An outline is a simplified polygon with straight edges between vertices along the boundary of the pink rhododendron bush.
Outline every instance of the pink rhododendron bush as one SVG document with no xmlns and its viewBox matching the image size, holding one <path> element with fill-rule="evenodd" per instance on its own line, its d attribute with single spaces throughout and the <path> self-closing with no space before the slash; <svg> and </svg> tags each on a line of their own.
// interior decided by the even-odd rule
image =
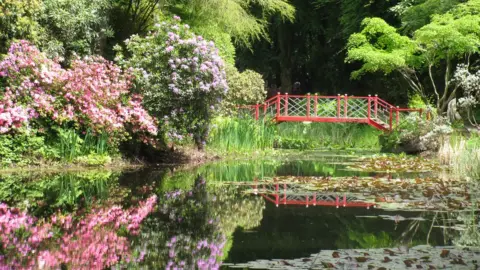
<svg viewBox="0 0 480 270">
<path fill-rule="evenodd" d="M 68 215 L 55 215 L 46 220 L 37 220 L 19 209 L 9 207 L 5 204 L 0 203 L 0 269 L 59 269 L 63 264 L 69 269 L 104 269 L 120 263 L 126 264 L 130 262 L 142 260 L 142 255 L 133 257 L 128 235 L 138 235 L 141 223 L 153 210 L 158 198 L 154 195 L 134 207 L 125 210 L 118 206 L 93 209 L 89 214 L 79 220 L 75 220 L 76 216 Z"/>
<path fill-rule="evenodd" d="M 114 64 L 100 57 L 93 57 L 74 60 L 70 68 L 64 68 L 57 62 L 48 58 L 34 46 L 25 41 L 21 41 L 12 45 L 8 53 L 0 63 L 0 134 L 14 134 L 24 132 L 29 129 L 50 130 L 54 126 L 72 128 L 80 133 L 88 131 L 94 134 L 109 133 L 109 142 L 114 144 L 126 139 L 133 135 L 145 142 L 153 142 L 152 138 L 157 135 L 157 126 L 155 121 L 142 106 L 142 95 L 130 95 L 130 91 L 134 77 L 130 70 L 124 71 Z"/>
<path fill-rule="evenodd" d="M 156 24 L 151 33 L 147 37 L 133 36 L 126 41 L 127 59 L 119 52 L 117 59 L 124 65 L 133 69 L 136 75 L 136 85 L 138 89 L 144 96 L 144 104 L 147 110 L 156 117 L 161 124 L 164 139 L 168 141 L 181 140 L 188 136 L 194 136 L 196 144 L 200 147 L 204 144 L 208 131 L 208 127 L 214 113 L 218 112 L 218 106 L 228 90 L 223 62 L 213 42 L 209 42 L 191 32 L 188 25 L 180 24 L 180 17 L 174 17 L 173 21 Z"/>
</svg>

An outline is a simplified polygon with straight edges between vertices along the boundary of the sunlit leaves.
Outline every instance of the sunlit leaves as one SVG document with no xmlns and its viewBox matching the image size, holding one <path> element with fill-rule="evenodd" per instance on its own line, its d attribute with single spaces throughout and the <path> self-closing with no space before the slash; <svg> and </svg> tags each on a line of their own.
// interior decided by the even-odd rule
<svg viewBox="0 0 480 270">
<path fill-rule="evenodd" d="M 434 16 L 432 22 L 416 31 L 413 38 L 420 48 L 429 63 L 438 63 L 438 61 L 448 58 L 456 58 L 468 53 L 476 53 L 480 44 L 480 16 L 467 15 L 457 19 L 451 14 L 446 14 L 444 15 L 438 15 Z"/>
<path fill-rule="evenodd" d="M 362 23 L 363 27 L 362 32 L 353 34 L 349 39 L 348 48 L 348 55 L 346 59 L 347 62 L 360 61 L 364 63 L 362 67 L 352 73 L 352 78 L 358 78 L 367 73 L 380 71 L 387 74 L 399 69 L 407 68 L 415 50 L 415 44 L 407 37 L 398 34 L 395 28 L 389 25 L 383 20 L 379 18 L 367 18 Z"/>
</svg>

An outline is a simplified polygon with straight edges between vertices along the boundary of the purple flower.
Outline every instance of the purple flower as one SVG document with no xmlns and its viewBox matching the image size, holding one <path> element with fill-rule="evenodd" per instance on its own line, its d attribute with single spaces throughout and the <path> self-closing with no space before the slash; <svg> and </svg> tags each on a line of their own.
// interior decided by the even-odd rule
<svg viewBox="0 0 480 270">
<path fill-rule="evenodd" d="M 169 46 L 165 49 L 167 53 L 168 53 L 174 50 L 174 47 L 173 46 Z"/>
</svg>

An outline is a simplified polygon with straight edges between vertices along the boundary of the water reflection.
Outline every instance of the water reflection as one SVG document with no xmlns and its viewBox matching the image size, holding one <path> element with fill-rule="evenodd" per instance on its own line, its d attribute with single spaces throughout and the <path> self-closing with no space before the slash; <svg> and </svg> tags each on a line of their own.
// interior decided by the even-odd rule
<svg viewBox="0 0 480 270">
<path fill-rule="evenodd" d="M 0 269 L 36 269 L 40 268 L 87 269 L 119 268 L 142 269 L 217 269 L 223 265 L 234 264 L 249 267 L 260 265 L 243 263 L 275 259 L 281 259 L 293 265 L 324 249 L 339 253 L 339 261 L 345 252 L 362 249 L 377 249 L 379 257 L 384 248 L 403 252 L 415 246 L 429 244 L 435 246 L 480 246 L 480 236 L 477 206 L 479 185 L 474 183 L 460 185 L 439 179 L 397 179 L 393 177 L 372 177 L 360 172 L 345 172 L 342 163 L 346 157 L 315 157 L 320 160 L 265 161 L 233 162 L 212 164 L 190 171 L 174 172 L 170 169 L 148 170 L 120 173 L 96 171 L 90 172 L 24 176 L 20 175 L 0 176 Z M 414 204 L 416 211 L 401 211 L 396 195 L 402 200 L 417 199 L 440 206 L 425 212 L 425 204 Z M 461 208 L 449 207 L 464 200 Z M 335 177 L 345 181 L 333 181 Z M 459 258 L 447 257 L 452 261 Z"/>
<path fill-rule="evenodd" d="M 312 206 L 333 206 L 337 208 L 342 207 L 363 207 L 367 209 L 371 207 L 376 207 L 375 203 L 360 201 L 355 195 L 344 193 L 343 195 L 334 193 L 309 191 L 296 184 L 278 183 L 259 183 L 255 180 L 251 187 L 253 189 L 246 191 L 262 197 L 267 201 L 273 203 L 278 207 L 280 204 L 285 205 L 303 205 L 307 207 Z"/>
<path fill-rule="evenodd" d="M 17 208 L 10 207 L 5 204 L 0 204 L 0 237 L 1 247 L 0 268 L 9 269 L 23 269 L 54 268 L 65 267 L 73 269 L 87 268 L 92 269 L 102 269 L 119 263 L 142 259 L 141 257 L 135 258 L 130 251 L 130 244 L 127 235 L 138 235 L 140 224 L 143 220 L 152 210 L 156 203 L 155 195 L 135 206 L 125 210 L 118 206 L 103 207 L 99 208 L 95 207 L 91 213 L 55 214 L 48 218 L 38 219 Z"/>
</svg>

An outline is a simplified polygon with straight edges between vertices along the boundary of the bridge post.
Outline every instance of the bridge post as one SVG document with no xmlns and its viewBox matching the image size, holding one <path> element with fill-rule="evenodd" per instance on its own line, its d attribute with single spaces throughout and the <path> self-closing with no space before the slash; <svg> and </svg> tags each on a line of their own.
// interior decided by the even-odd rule
<svg viewBox="0 0 480 270">
<path fill-rule="evenodd" d="M 314 100 L 314 117 L 317 117 L 318 116 L 317 112 L 318 114 L 318 95 L 319 94 L 315 93 Z"/>
<path fill-rule="evenodd" d="M 389 121 L 390 131 L 394 130 L 393 129 L 392 125 L 393 115 L 393 108 L 394 107 L 390 106 L 389 113 Z"/>
<path fill-rule="evenodd" d="M 255 107 L 255 120 L 258 120 L 259 118 L 259 104 L 256 104 Z"/>
<path fill-rule="evenodd" d="M 280 111 L 281 93 L 279 92 L 277 92 L 276 108 L 276 117 L 277 119 L 280 115 Z"/>
<path fill-rule="evenodd" d="M 376 119 L 378 119 L 378 94 L 375 94 L 374 105 L 374 114 Z"/>
<path fill-rule="evenodd" d="M 285 106 L 284 111 L 285 109 L 284 115 L 287 116 L 288 116 L 288 94 L 286 91 L 284 98 L 285 102 L 284 100 L 284 108 Z"/>
<path fill-rule="evenodd" d="M 340 103 L 341 105 L 340 98 L 340 94 L 338 94 L 337 97 L 337 118 L 340 118 L 340 105 L 341 107 Z"/>
<path fill-rule="evenodd" d="M 345 94 L 345 98 L 344 109 L 344 117 L 347 118 L 348 118 L 348 96 L 349 95 Z"/>
<path fill-rule="evenodd" d="M 399 106 L 397 106 L 396 109 L 396 127 L 398 127 L 399 123 Z"/>
<path fill-rule="evenodd" d="M 372 119 L 371 118 L 371 96 L 369 93 L 368 97 L 368 101 L 367 116 L 368 120 Z"/>
<path fill-rule="evenodd" d="M 307 110 L 306 115 L 307 119 L 310 118 L 310 93 L 308 93 L 307 96 Z"/>
</svg>

